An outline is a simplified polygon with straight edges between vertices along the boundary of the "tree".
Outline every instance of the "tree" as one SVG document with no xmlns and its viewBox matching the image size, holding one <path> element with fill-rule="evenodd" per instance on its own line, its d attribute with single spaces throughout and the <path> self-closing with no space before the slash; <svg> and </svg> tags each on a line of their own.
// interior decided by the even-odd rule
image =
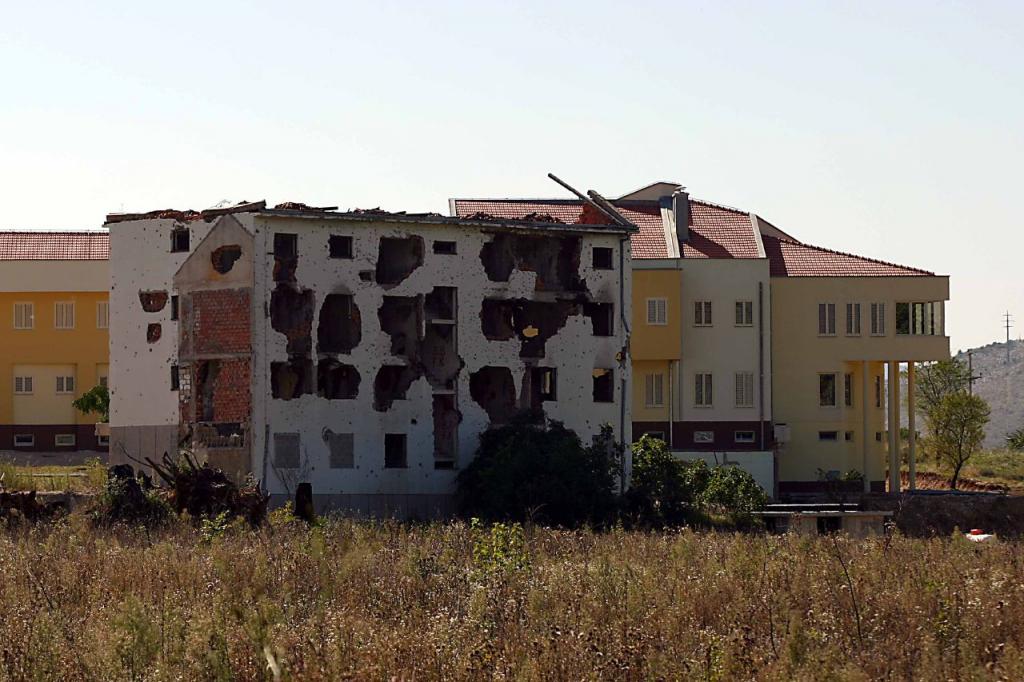
<svg viewBox="0 0 1024 682">
<path fill-rule="evenodd" d="M 918 408 L 922 414 L 926 416 L 940 404 L 946 396 L 962 392 L 968 392 L 970 384 L 970 372 L 967 365 L 963 362 L 954 358 L 920 366 L 916 375 L 915 388 Z"/>
<path fill-rule="evenodd" d="M 768 502 L 768 496 L 749 472 L 735 465 L 724 465 L 713 468 L 701 497 L 703 504 L 711 508 L 726 512 L 737 519 L 749 519 L 753 512 L 764 507 Z"/>
<path fill-rule="evenodd" d="M 109 396 L 108 387 L 101 385 L 97 385 L 72 402 L 73 407 L 84 414 L 94 413 L 100 416 L 100 421 L 105 423 L 109 422 Z"/>
<path fill-rule="evenodd" d="M 1020 451 L 1024 451 L 1024 426 L 1009 433 L 1006 438 L 1007 447 L 1014 450 Z"/>
<path fill-rule="evenodd" d="M 556 421 L 546 421 L 537 413 L 524 413 L 513 419 L 509 424 L 490 428 L 482 433 L 476 457 L 457 477 L 457 496 L 461 513 L 468 517 L 477 517 L 489 521 L 520 521 L 537 520 L 557 526 L 575 527 L 588 523 L 599 525 L 611 519 L 615 510 L 615 487 L 620 464 L 610 427 L 606 428 L 592 447 L 584 447 L 576 433 Z"/>
<path fill-rule="evenodd" d="M 980 447 L 984 437 L 984 426 L 989 422 L 990 408 L 982 398 L 960 391 L 944 397 L 928 414 L 929 442 L 937 457 L 952 469 L 951 488 L 955 490 L 962 467 Z"/>
<path fill-rule="evenodd" d="M 640 524 L 657 527 L 681 524 L 688 520 L 698 505 L 698 495 L 706 486 L 710 472 L 705 462 L 684 463 L 676 459 L 669 451 L 664 441 L 646 434 L 633 445 L 633 464 L 630 486 L 625 498 L 626 508 Z"/>
</svg>

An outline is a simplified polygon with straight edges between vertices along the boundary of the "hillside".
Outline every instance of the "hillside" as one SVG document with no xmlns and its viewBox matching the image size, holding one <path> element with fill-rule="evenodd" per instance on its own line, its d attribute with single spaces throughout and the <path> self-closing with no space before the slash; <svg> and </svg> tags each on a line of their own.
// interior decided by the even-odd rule
<svg viewBox="0 0 1024 682">
<path fill-rule="evenodd" d="M 993 343 L 973 350 L 973 369 L 975 376 L 981 376 L 974 383 L 975 392 L 986 400 L 992 408 L 991 420 L 986 430 L 985 448 L 996 448 L 1005 446 L 1005 437 L 1008 432 L 1024 426 L 1024 342 L 1013 340 L 1010 344 L 1010 361 L 1007 362 L 1006 343 Z M 954 356 L 966 363 L 968 352 L 964 351 Z"/>
</svg>

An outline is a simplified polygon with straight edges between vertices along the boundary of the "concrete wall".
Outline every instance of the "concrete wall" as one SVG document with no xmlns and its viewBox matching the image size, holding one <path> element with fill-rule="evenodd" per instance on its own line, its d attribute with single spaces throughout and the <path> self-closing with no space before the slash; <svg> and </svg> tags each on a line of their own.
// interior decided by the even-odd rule
<svg viewBox="0 0 1024 682">
<path fill-rule="evenodd" d="M 787 424 L 791 434 L 790 442 L 779 445 L 779 486 L 789 485 L 796 492 L 819 479 L 818 470 L 844 473 L 853 470 L 863 473 L 862 380 L 861 361 L 868 361 L 869 386 L 868 431 L 869 460 L 866 474 L 871 481 L 883 481 L 886 464 L 884 360 L 930 361 L 949 357 L 949 339 L 944 336 L 896 336 L 895 331 L 895 302 L 900 301 L 942 301 L 948 299 L 948 277 L 840 277 L 772 278 L 772 308 L 773 368 L 775 384 L 774 422 Z M 822 372 L 839 374 L 836 408 L 819 406 L 819 376 Z M 836 336 L 818 336 L 818 303 L 836 303 Z M 861 335 L 849 337 L 845 332 L 847 302 L 861 303 Z M 885 336 L 870 335 L 870 303 L 885 303 Z M 853 374 L 853 405 L 844 405 L 842 380 L 845 373 Z M 882 406 L 875 405 L 874 386 L 878 377 L 882 377 Z M 823 441 L 818 438 L 821 431 L 839 431 L 838 441 Z"/>
<path fill-rule="evenodd" d="M 111 271 L 110 372 L 111 402 L 111 461 L 124 461 L 123 449 L 157 452 L 158 456 L 169 447 L 174 452 L 179 418 L 178 393 L 171 389 L 171 367 L 176 363 L 178 330 L 176 322 L 171 320 L 172 278 L 180 266 L 211 229 L 213 223 L 200 220 L 184 223 L 168 219 L 123 222 L 110 224 L 110 262 L 115 264 Z M 140 299 L 140 292 L 165 292 L 167 302 L 156 312 L 145 312 Z M 176 227 L 190 230 L 190 251 L 171 252 L 171 233 Z M 160 339 L 150 343 L 147 335 L 150 325 L 160 325 Z"/>
<path fill-rule="evenodd" d="M 298 480 L 310 480 L 317 495 L 374 496 L 376 506 L 401 503 L 409 508 L 436 507 L 437 497 L 452 493 L 456 474 L 474 455 L 479 434 L 490 423 L 487 413 L 469 394 L 470 375 L 487 366 L 510 367 L 517 397 L 522 390 L 524 372 L 532 365 L 557 368 L 557 400 L 542 403 L 546 414 L 573 429 L 588 443 L 605 422 L 619 427 L 623 395 L 621 381 L 628 380 L 629 367 L 616 361 L 616 354 L 625 344 L 619 297 L 618 236 L 589 234 L 584 238 L 579 272 L 593 300 L 615 303 L 614 337 L 594 337 L 591 321 L 585 315 L 570 315 L 556 335 L 547 340 L 543 359 L 527 360 L 520 357 L 521 339 L 487 340 L 482 331 L 481 310 L 483 298 L 520 298 L 554 301 L 560 294 L 537 291 L 537 273 L 514 269 L 507 283 L 490 281 L 481 263 L 481 248 L 493 238 L 476 227 L 426 226 L 332 221 L 255 216 L 254 230 L 258 257 L 264 259 L 255 267 L 253 424 L 267 426 L 253 429 L 253 468 L 273 493 L 287 494 Z M 274 233 L 298 234 L 297 287 L 313 290 L 313 357 L 318 358 L 316 330 L 325 296 L 332 293 L 352 294 L 361 316 L 361 341 L 350 353 L 338 355 L 339 361 L 356 366 L 362 378 L 357 397 L 349 400 L 330 400 L 311 394 L 288 400 L 273 399 L 267 379 L 271 363 L 288 360 L 287 340 L 265 314 L 274 285 Z M 374 410 L 374 379 L 381 364 L 404 364 L 405 360 L 391 353 L 391 337 L 381 329 L 378 314 L 385 296 L 413 296 L 429 294 L 435 286 L 457 287 L 457 344 L 462 366 L 453 389 L 461 417 L 457 433 L 456 469 L 434 469 L 432 403 L 433 387 L 422 377 L 411 383 L 404 400 L 395 400 L 387 411 Z M 424 262 L 400 283 L 387 289 L 359 275 L 375 269 L 381 237 L 401 238 L 416 234 L 424 239 Z M 273 433 L 300 433 L 300 467 L 286 470 L 274 466 Z M 353 433 L 355 468 L 331 469 L 326 433 Z M 383 445 L 385 433 L 407 434 L 409 467 L 398 469 L 383 467 Z M 612 368 L 615 372 L 615 401 L 597 404 L 591 399 L 594 368 Z M 615 270 L 593 270 L 590 251 L 595 245 L 616 249 Z M 353 259 L 329 258 L 329 235 L 353 236 Z M 458 255 L 435 254 L 432 247 L 433 240 L 455 241 Z M 622 438 L 629 439 L 629 406 L 627 400 Z M 625 300 L 630 300 L 630 271 L 626 267 Z"/>
</svg>

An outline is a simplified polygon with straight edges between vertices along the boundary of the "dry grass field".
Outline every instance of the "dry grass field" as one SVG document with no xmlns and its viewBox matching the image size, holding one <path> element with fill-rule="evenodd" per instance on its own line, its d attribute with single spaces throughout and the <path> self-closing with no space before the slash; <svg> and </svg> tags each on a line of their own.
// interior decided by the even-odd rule
<svg viewBox="0 0 1024 682">
<path fill-rule="evenodd" d="M 1024 545 L 1014 541 L 975 545 L 958 538 L 909 539 L 902 536 L 865 540 L 711 533 L 574 532 L 532 528 L 522 533 L 453 524 L 424 526 L 330 520 L 312 528 L 278 515 L 258 532 L 238 525 L 177 523 L 163 530 L 95 529 L 80 513 L 48 526 L 0 528 L 0 680 L 243 679 L 511 679 L 534 680 L 585 679 L 1024 679 Z"/>
</svg>

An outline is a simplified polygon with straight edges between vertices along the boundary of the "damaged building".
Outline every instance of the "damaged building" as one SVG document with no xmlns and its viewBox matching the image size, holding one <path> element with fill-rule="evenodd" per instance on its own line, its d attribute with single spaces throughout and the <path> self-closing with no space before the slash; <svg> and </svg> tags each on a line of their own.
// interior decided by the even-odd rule
<svg viewBox="0 0 1024 682">
<path fill-rule="evenodd" d="M 544 214 L 509 220 L 482 215 L 464 217 L 312 208 L 299 204 L 266 205 L 260 202 L 204 212 L 165 211 L 108 215 L 113 263 L 111 343 L 113 393 L 111 411 L 112 458 L 156 456 L 183 446 L 239 477 L 252 472 L 280 500 L 308 480 L 319 504 L 363 514 L 429 517 L 449 512 L 456 475 L 473 457 L 480 432 L 525 410 L 564 422 L 587 442 L 609 423 L 624 442 L 630 441 L 628 309 L 631 294 L 630 235 L 636 229 L 626 221 L 582 219 L 569 225 Z"/>
</svg>

